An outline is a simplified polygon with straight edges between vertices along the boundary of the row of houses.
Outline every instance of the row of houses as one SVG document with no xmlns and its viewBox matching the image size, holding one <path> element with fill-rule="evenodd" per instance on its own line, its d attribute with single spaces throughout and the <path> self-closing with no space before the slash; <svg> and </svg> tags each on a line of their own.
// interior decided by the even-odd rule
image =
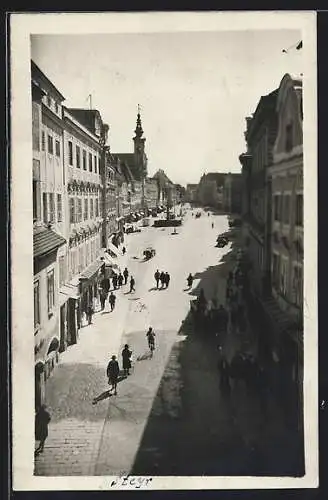
<svg viewBox="0 0 328 500">
<path fill-rule="evenodd" d="M 285 74 L 278 88 L 267 95 L 261 97 L 252 116 L 246 118 L 246 129 L 245 136 L 248 150 L 239 156 L 242 167 L 243 202 L 242 211 L 244 245 L 250 265 L 249 280 L 249 296 L 256 310 L 257 318 L 260 323 L 260 331 L 259 346 L 262 356 L 276 365 L 286 375 L 284 379 L 294 387 L 295 398 L 301 394 L 303 371 L 303 202 L 303 130 L 302 79 Z"/>
<path fill-rule="evenodd" d="M 168 179 L 162 180 L 164 172 L 160 171 L 151 178 L 147 176 L 147 156 L 145 150 L 145 139 L 140 115 L 138 111 L 132 153 L 113 153 L 107 143 L 109 127 L 103 120 L 98 110 L 66 107 L 64 96 L 35 63 L 31 61 L 32 138 L 33 160 L 33 250 L 34 272 L 34 341 L 35 363 L 35 407 L 39 407 L 45 396 L 46 381 L 59 359 L 60 352 L 78 341 L 79 332 L 86 307 L 97 297 L 99 273 L 103 264 L 104 250 L 110 248 L 113 257 L 124 238 L 124 224 L 167 202 L 169 193 L 176 203 L 180 196 L 178 187 Z"/>
<path fill-rule="evenodd" d="M 211 173 L 203 174 L 198 184 L 187 184 L 186 191 L 186 201 L 191 203 L 210 207 L 219 211 L 232 214 L 240 214 L 242 205 L 242 178 L 241 173 L 231 173 L 209 172 Z"/>
</svg>

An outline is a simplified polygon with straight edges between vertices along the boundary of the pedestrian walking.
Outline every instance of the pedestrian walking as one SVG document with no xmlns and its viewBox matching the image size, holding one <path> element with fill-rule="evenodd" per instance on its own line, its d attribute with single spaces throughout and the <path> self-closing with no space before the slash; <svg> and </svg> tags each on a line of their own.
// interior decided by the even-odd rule
<svg viewBox="0 0 328 500">
<path fill-rule="evenodd" d="M 100 293 L 100 297 L 101 311 L 103 311 L 105 307 L 106 298 L 106 294 L 103 289 L 102 291 L 101 289 Z"/>
<path fill-rule="evenodd" d="M 122 274 L 120 271 L 118 278 L 118 285 L 120 288 L 123 284 L 124 279 Z"/>
<path fill-rule="evenodd" d="M 164 282 L 167 289 L 168 288 L 170 281 L 170 276 L 168 272 L 166 272 L 164 276 L 165 280 L 164 278 Z"/>
<path fill-rule="evenodd" d="M 86 311 L 86 315 L 88 323 L 89 326 L 92 322 L 92 318 L 94 313 L 94 310 L 92 304 L 90 303 L 87 307 Z"/>
<path fill-rule="evenodd" d="M 124 245 L 122 249 L 122 254 L 125 255 L 126 251 L 126 249 Z"/>
<path fill-rule="evenodd" d="M 214 224 L 213 221 L 211 225 L 212 229 L 214 228 Z"/>
<path fill-rule="evenodd" d="M 146 336 L 148 341 L 148 345 L 151 352 L 151 354 L 152 354 L 155 348 L 155 334 L 152 328 L 153 327 L 149 327 L 148 332 L 147 330 Z"/>
<path fill-rule="evenodd" d="M 119 365 L 116 359 L 117 358 L 114 354 L 108 364 L 106 372 L 108 379 L 108 384 L 111 385 L 111 390 L 114 390 L 114 395 L 117 395 L 117 384 L 119 373 Z"/>
<path fill-rule="evenodd" d="M 114 291 L 115 289 L 116 291 L 118 282 L 118 277 L 116 273 L 114 273 L 112 279 Z"/>
<path fill-rule="evenodd" d="M 48 427 L 51 417 L 47 410 L 46 405 L 42 405 L 35 415 L 35 437 L 36 441 L 39 441 L 39 445 L 35 452 L 37 454 L 43 452 L 45 442 L 48 436 Z"/>
<path fill-rule="evenodd" d="M 165 283 L 165 273 L 162 271 L 160 274 L 161 287 L 163 288 Z"/>
<path fill-rule="evenodd" d="M 133 291 L 135 291 L 135 281 L 133 277 L 134 276 L 131 276 L 130 281 L 130 294 Z"/>
<path fill-rule="evenodd" d="M 125 344 L 124 348 L 122 351 L 122 356 L 124 375 L 128 376 L 130 373 L 129 371 L 131 367 L 131 361 L 132 351 L 130 351 L 129 346 L 128 344 Z"/>
<path fill-rule="evenodd" d="M 125 286 L 127 284 L 127 280 L 129 275 L 129 272 L 127 268 L 125 266 L 124 272 L 123 270 L 124 282 Z"/>
<path fill-rule="evenodd" d="M 160 273 L 158 269 L 157 269 L 154 275 L 155 280 L 156 284 L 156 288 L 158 288 L 159 284 L 160 277 Z"/>
<path fill-rule="evenodd" d="M 109 302 L 111 307 L 111 311 L 113 311 L 115 307 L 116 299 L 116 297 L 112 291 L 111 294 L 109 296 Z"/>
<path fill-rule="evenodd" d="M 108 277 L 105 277 L 101 280 L 100 285 L 102 290 L 106 293 L 108 293 L 110 289 L 110 281 Z"/>
</svg>

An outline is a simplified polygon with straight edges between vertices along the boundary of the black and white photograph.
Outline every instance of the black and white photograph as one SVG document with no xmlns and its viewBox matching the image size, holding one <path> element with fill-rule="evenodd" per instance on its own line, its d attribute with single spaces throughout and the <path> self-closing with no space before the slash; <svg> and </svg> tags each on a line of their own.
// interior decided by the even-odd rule
<svg viewBox="0 0 328 500">
<path fill-rule="evenodd" d="M 190 489 L 288 488 L 315 487 L 318 479 L 317 393 L 316 178 L 316 17 L 314 12 L 280 12 L 13 14 L 11 19 L 12 251 L 12 326 L 13 469 L 14 489 L 184 489 L 187 477 Z"/>
</svg>

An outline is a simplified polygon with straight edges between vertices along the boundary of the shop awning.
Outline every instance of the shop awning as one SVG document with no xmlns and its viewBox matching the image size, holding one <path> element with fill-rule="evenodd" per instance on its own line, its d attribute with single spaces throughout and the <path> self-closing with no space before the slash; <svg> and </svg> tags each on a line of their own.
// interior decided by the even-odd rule
<svg viewBox="0 0 328 500">
<path fill-rule="evenodd" d="M 59 290 L 59 306 L 61 306 L 70 298 L 75 299 L 75 300 L 79 299 L 79 293 L 78 288 L 79 287 L 66 284 L 66 285 L 61 286 Z"/>
<path fill-rule="evenodd" d="M 119 268 L 118 264 L 116 260 L 113 259 L 116 259 L 112 257 L 106 252 L 104 252 L 103 257 L 104 260 L 103 261 L 107 267 L 108 266 L 109 266 L 116 269 L 120 269 Z"/>
<path fill-rule="evenodd" d="M 111 252 L 116 256 L 114 257 L 118 257 L 119 255 L 119 251 L 118 249 L 113 243 L 109 242 L 107 243 L 107 247 L 110 251 Z"/>
<path fill-rule="evenodd" d="M 103 264 L 103 262 L 101 261 L 95 261 L 84 270 L 80 275 L 80 279 L 88 280 L 95 276 Z"/>
</svg>

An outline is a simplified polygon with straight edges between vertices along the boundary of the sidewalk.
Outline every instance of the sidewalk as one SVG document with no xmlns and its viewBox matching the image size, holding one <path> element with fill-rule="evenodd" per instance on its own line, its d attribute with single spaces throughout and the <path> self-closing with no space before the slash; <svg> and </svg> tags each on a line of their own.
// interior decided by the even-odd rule
<svg viewBox="0 0 328 500">
<path fill-rule="evenodd" d="M 88 475 L 93 474 L 94 464 L 96 460 L 100 441 L 106 415 L 106 406 L 102 405 L 92 406 L 91 401 L 97 396 L 108 389 L 105 369 L 112 354 L 118 355 L 121 344 L 127 314 L 133 302 L 124 299 L 123 294 L 128 285 L 121 290 L 116 292 L 117 297 L 116 308 L 112 313 L 107 300 L 105 310 L 94 314 L 92 324 L 85 326 L 80 330 L 78 344 L 69 347 L 61 356 L 59 364 L 47 383 L 46 402 L 52 417 L 49 427 L 49 435 L 43 453 L 35 457 L 35 475 L 66 475 L 68 467 L 70 475 Z"/>
</svg>

